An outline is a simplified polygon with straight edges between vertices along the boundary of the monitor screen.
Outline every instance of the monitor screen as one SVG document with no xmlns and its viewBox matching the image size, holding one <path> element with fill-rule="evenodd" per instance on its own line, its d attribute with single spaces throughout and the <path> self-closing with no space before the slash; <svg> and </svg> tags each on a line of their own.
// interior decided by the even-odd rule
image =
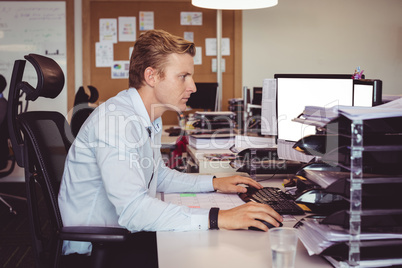
<svg viewBox="0 0 402 268">
<path fill-rule="evenodd" d="M 337 105 L 344 105 L 353 106 L 353 82 L 352 75 L 299 74 L 276 74 L 275 77 L 277 80 L 277 109 L 278 139 L 295 142 L 301 139 L 302 137 L 316 133 L 315 127 L 302 124 L 297 122 L 291 121 L 300 115 L 306 106 L 312 106 L 331 107 Z"/>
<path fill-rule="evenodd" d="M 371 107 L 374 106 L 382 104 L 382 80 L 364 79 L 360 79 L 358 80 L 353 80 L 353 106 Z"/>
<path fill-rule="evenodd" d="M 219 83 L 195 83 L 197 90 L 194 94 L 193 92 L 187 102 L 187 106 L 193 109 L 201 109 L 206 110 L 215 111 L 216 107 L 217 90 L 218 84 Z"/>
</svg>

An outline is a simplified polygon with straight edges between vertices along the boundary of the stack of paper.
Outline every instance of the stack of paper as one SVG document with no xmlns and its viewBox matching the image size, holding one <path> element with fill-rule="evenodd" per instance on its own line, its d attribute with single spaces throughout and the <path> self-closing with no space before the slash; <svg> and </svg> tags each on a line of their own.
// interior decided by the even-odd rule
<svg viewBox="0 0 402 268">
<path fill-rule="evenodd" d="M 237 135 L 231 134 L 201 134 L 197 135 L 190 135 L 189 138 L 189 145 L 196 149 L 213 149 L 217 150 L 224 149 L 228 149 L 234 145 L 235 143 L 235 136 Z"/>
<path fill-rule="evenodd" d="M 396 117 L 402 117 L 402 97 L 393 101 L 380 105 L 373 107 L 363 107 L 343 106 L 337 105 L 329 108 L 313 106 L 306 106 L 302 114 L 297 118 L 293 119 L 293 121 L 298 122 L 305 124 L 323 127 L 331 121 L 336 118 L 340 115 L 342 115 L 351 120 L 365 120 L 385 118 Z"/>
<path fill-rule="evenodd" d="M 276 143 L 274 137 L 265 137 L 255 136 L 241 135 L 237 135 L 235 139 L 235 148 L 237 152 L 239 152 L 245 149 L 250 148 L 272 148 L 276 147 Z"/>
<path fill-rule="evenodd" d="M 305 218 L 298 227 L 298 232 L 299 238 L 303 243 L 307 250 L 310 255 L 317 255 L 321 254 L 324 250 L 333 245 L 340 242 L 348 242 L 350 236 L 348 230 L 345 229 L 339 226 L 323 224 L 320 224 L 320 219 L 309 218 Z M 402 239 L 402 234 L 394 233 L 383 233 L 365 232 L 361 232 L 360 237 L 360 241 L 371 240 L 400 239 Z"/>
</svg>

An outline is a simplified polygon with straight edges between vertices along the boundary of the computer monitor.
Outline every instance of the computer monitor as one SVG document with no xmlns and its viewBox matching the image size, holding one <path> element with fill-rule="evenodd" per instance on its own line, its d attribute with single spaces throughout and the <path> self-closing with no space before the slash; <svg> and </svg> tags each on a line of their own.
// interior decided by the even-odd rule
<svg viewBox="0 0 402 268">
<path fill-rule="evenodd" d="M 193 92 L 187 102 L 187 106 L 193 109 L 200 109 L 214 111 L 216 110 L 217 97 L 217 93 L 218 83 L 195 83 L 197 90 L 194 94 Z"/>
<path fill-rule="evenodd" d="M 353 106 L 353 82 L 352 75 L 334 74 L 276 74 L 275 77 L 277 80 L 277 109 L 278 139 L 295 142 L 308 135 L 315 134 L 315 127 L 302 124 L 297 122 L 293 122 L 292 119 L 297 118 L 304 110 L 305 106 L 312 106 L 331 107 L 337 105 L 342 105 Z"/>
<path fill-rule="evenodd" d="M 298 117 L 304 110 L 306 106 L 332 107 L 336 105 L 357 106 L 372 106 L 381 104 L 382 86 L 381 80 L 356 80 L 352 79 L 352 75 L 346 74 L 276 74 L 274 80 L 276 83 L 276 102 L 272 100 L 268 102 L 271 106 L 276 104 L 276 113 L 278 156 L 283 159 L 305 162 L 309 162 L 312 157 L 298 152 L 292 148 L 293 144 L 304 137 L 316 133 L 316 127 L 291 121 Z M 276 124 L 270 118 L 266 118 L 270 125 Z M 271 93 L 273 93 L 273 89 L 271 85 Z M 274 98 L 274 94 L 269 98 Z"/>
<path fill-rule="evenodd" d="M 382 81 L 377 79 L 360 79 L 358 80 L 353 80 L 353 106 L 371 107 L 382 104 Z"/>
</svg>

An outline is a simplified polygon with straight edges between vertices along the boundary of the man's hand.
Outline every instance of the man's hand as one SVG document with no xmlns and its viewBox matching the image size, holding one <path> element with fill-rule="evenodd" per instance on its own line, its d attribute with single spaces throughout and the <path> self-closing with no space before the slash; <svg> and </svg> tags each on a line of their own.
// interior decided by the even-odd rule
<svg viewBox="0 0 402 268">
<path fill-rule="evenodd" d="M 252 202 L 249 202 L 245 204 L 228 210 L 220 210 L 218 217 L 218 227 L 222 229 L 246 229 L 249 227 L 255 227 L 264 231 L 268 231 L 268 227 L 258 220 L 263 220 L 272 224 L 277 227 L 279 226 L 278 220 L 280 223 L 284 219 L 273 209 L 269 206 L 264 204 Z"/>
<path fill-rule="evenodd" d="M 264 187 L 259 183 L 252 179 L 251 178 L 238 175 L 235 175 L 235 176 L 216 178 L 213 179 L 213 186 L 215 190 L 218 190 L 224 193 L 244 193 L 248 190 L 244 187 L 237 184 L 245 184 L 255 188 L 260 189 Z"/>
</svg>

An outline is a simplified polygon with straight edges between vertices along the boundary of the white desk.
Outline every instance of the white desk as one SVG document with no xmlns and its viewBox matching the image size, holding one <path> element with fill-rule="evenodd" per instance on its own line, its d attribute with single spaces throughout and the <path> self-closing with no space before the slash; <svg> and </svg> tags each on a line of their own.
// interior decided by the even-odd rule
<svg viewBox="0 0 402 268">
<path fill-rule="evenodd" d="M 227 267 L 234 268 L 264 268 L 271 267 L 271 254 L 269 240 L 269 233 L 249 230 L 211 230 L 209 231 L 175 232 L 157 232 L 157 238 L 159 265 L 160 268 L 184 267 L 201 268 L 223 268 Z M 299 241 L 297 250 L 296 263 L 296 268 L 333 267 L 319 256 L 309 256 L 302 243 Z M 267 182 L 261 182 L 265 186 L 274 186 L 278 187 L 282 182 L 283 176 L 279 177 Z M 291 227 L 296 223 L 295 222 L 285 222 L 284 226 Z"/>
</svg>

